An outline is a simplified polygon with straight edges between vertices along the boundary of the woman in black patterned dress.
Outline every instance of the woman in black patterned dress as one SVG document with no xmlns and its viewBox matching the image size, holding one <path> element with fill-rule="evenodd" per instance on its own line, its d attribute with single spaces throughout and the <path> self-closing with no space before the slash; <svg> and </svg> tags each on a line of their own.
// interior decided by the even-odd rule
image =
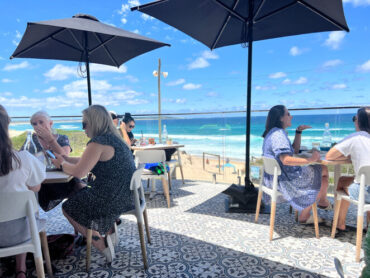
<svg viewBox="0 0 370 278">
<path fill-rule="evenodd" d="M 110 263 L 114 257 L 114 248 L 112 242 L 112 227 L 115 221 L 121 214 L 134 208 L 133 201 L 130 189 L 130 182 L 135 169 L 132 153 L 127 145 L 122 139 L 114 125 L 108 112 L 103 106 L 97 105 L 93 105 L 83 111 L 83 127 L 87 136 L 92 139 L 87 144 L 85 151 L 80 158 L 58 156 L 53 162 L 57 167 L 62 167 L 63 171 L 76 177 L 82 178 L 91 172 L 96 178 L 86 187 L 70 198 L 63 205 L 63 213 L 75 229 L 86 237 L 87 229 L 93 229 L 92 244 L 104 254 Z M 104 240 L 103 234 L 107 235 Z"/>
</svg>

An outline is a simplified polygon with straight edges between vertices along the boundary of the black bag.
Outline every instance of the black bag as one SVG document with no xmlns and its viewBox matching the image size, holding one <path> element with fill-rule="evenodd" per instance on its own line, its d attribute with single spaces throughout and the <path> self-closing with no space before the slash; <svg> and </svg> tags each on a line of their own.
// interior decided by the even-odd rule
<svg viewBox="0 0 370 278">
<path fill-rule="evenodd" d="M 51 260 L 62 259 L 63 259 L 67 256 L 72 254 L 73 252 L 74 243 L 75 237 L 73 234 L 58 234 L 54 235 L 48 235 L 47 238 L 49 250 L 49 252 Z"/>
<path fill-rule="evenodd" d="M 246 189 L 244 186 L 240 186 L 233 184 L 232 185 L 222 192 L 223 193 L 230 196 L 229 211 L 232 212 L 247 212 L 254 213 L 256 208 L 258 195 L 258 190 L 253 186 L 248 186 Z M 261 201 L 261 208 L 263 208 L 263 204 Z"/>
</svg>

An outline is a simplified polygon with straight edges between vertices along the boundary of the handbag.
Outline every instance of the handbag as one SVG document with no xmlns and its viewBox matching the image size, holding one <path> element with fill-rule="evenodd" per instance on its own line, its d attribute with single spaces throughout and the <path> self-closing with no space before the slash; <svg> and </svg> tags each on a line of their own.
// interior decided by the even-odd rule
<svg viewBox="0 0 370 278">
<path fill-rule="evenodd" d="M 163 163 L 149 163 L 145 164 L 145 169 L 147 169 L 151 171 L 155 174 L 157 175 L 161 175 L 165 173 L 165 168 L 164 168 L 165 166 L 168 173 L 169 171 L 169 166 L 167 165 L 163 165 Z"/>
</svg>

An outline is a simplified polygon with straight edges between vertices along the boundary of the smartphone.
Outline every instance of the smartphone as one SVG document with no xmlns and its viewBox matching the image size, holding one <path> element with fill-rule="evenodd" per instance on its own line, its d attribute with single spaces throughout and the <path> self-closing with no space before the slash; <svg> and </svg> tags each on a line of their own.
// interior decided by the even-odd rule
<svg viewBox="0 0 370 278">
<path fill-rule="evenodd" d="M 49 150 L 47 150 L 44 152 L 48 155 L 47 156 L 53 159 L 56 159 L 55 155 Z"/>
</svg>

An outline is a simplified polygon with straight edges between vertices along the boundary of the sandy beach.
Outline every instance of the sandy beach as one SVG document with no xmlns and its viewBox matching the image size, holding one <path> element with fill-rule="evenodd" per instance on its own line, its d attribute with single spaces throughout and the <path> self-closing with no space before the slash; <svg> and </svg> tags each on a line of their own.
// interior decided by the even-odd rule
<svg viewBox="0 0 370 278">
<path fill-rule="evenodd" d="M 10 128 L 9 132 L 9 136 L 12 137 L 17 136 L 23 133 L 24 131 L 11 130 Z"/>
</svg>

